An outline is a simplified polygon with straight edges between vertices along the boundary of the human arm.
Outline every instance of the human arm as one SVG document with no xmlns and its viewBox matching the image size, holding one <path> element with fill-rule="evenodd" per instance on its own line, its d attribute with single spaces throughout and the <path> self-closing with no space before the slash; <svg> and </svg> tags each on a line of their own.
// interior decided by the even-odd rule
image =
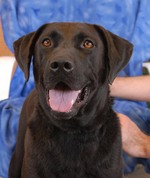
<svg viewBox="0 0 150 178">
<path fill-rule="evenodd" d="M 112 84 L 111 86 L 110 84 L 110 92 L 111 96 L 116 97 L 132 100 L 143 101 L 150 101 L 150 75 L 148 75 L 146 76 L 127 77 L 117 77 Z"/>
</svg>

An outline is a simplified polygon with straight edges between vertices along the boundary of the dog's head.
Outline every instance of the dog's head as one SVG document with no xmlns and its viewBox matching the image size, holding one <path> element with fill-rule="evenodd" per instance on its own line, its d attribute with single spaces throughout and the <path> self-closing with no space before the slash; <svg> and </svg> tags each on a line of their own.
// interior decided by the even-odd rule
<svg viewBox="0 0 150 178">
<path fill-rule="evenodd" d="M 96 94 L 104 85 L 107 86 L 112 83 L 120 70 L 128 63 L 132 50 L 132 45 L 127 41 L 111 33 L 100 26 L 80 23 L 53 23 L 44 25 L 34 32 L 22 37 L 14 43 L 15 55 L 19 65 L 22 69 L 27 80 L 29 76 L 29 69 L 32 56 L 33 58 L 33 64 L 36 87 L 39 92 L 39 95 L 42 106 L 46 108 L 46 112 L 51 113 L 59 118 L 71 118 L 83 110 L 94 97 L 104 97 L 96 95 Z M 108 94 L 108 91 L 104 92 Z"/>
</svg>

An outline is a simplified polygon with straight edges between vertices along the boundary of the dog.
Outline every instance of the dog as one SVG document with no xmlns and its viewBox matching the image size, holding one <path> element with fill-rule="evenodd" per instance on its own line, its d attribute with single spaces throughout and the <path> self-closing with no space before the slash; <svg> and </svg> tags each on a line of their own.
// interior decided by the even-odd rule
<svg viewBox="0 0 150 178">
<path fill-rule="evenodd" d="M 121 134 L 119 120 L 112 108 L 112 99 L 109 94 L 109 86 L 113 81 L 119 72 L 129 61 L 133 48 L 132 44 L 110 32 L 98 25 L 81 23 L 64 23 L 55 23 L 45 24 L 36 31 L 26 35 L 14 42 L 14 48 L 16 60 L 23 71 L 27 81 L 30 74 L 29 70 L 31 62 L 33 63 L 33 71 L 35 83 L 35 88 L 29 95 L 25 101 L 21 114 L 19 125 L 17 141 L 15 150 L 11 160 L 9 171 L 9 178 L 123 178 L 123 172 Z"/>
</svg>

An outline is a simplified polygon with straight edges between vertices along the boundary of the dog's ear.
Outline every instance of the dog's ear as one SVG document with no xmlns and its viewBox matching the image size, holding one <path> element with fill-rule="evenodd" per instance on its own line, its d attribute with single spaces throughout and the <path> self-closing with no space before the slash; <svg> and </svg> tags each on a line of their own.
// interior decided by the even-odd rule
<svg viewBox="0 0 150 178">
<path fill-rule="evenodd" d="M 23 71 L 25 75 L 26 80 L 28 80 L 29 76 L 29 70 L 32 56 L 34 56 L 34 47 L 37 40 L 39 36 L 43 30 L 48 24 L 45 24 L 43 25 L 35 32 L 30 33 L 22 37 L 15 41 L 13 45 L 14 47 L 14 51 L 16 59 L 20 67 Z"/>
<path fill-rule="evenodd" d="M 20 67 L 24 73 L 25 75 L 26 80 L 28 80 L 29 76 L 29 72 L 30 64 L 34 49 L 33 48 L 33 40 L 35 33 L 36 32 L 31 32 L 33 33 L 30 33 L 22 37 L 15 41 L 13 45 L 14 47 L 14 51 L 15 57 Z"/>
<path fill-rule="evenodd" d="M 108 63 L 107 66 L 109 71 L 108 78 L 110 84 L 112 84 L 113 81 L 121 69 L 125 67 L 129 60 L 131 56 L 133 48 L 133 46 L 131 43 L 124 39 L 112 33 L 100 26 L 95 25 L 95 27 L 98 32 L 103 39 L 107 50 Z"/>
</svg>

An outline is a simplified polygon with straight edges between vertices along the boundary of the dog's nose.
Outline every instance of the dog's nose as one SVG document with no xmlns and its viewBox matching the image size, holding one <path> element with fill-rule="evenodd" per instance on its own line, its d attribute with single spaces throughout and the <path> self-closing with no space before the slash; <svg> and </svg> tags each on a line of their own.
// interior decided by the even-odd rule
<svg viewBox="0 0 150 178">
<path fill-rule="evenodd" d="M 55 61 L 51 62 L 50 67 L 51 70 L 55 72 L 57 72 L 59 70 L 63 70 L 67 72 L 71 72 L 74 68 L 74 66 L 72 62 L 63 60 L 57 60 L 59 61 Z"/>
</svg>

